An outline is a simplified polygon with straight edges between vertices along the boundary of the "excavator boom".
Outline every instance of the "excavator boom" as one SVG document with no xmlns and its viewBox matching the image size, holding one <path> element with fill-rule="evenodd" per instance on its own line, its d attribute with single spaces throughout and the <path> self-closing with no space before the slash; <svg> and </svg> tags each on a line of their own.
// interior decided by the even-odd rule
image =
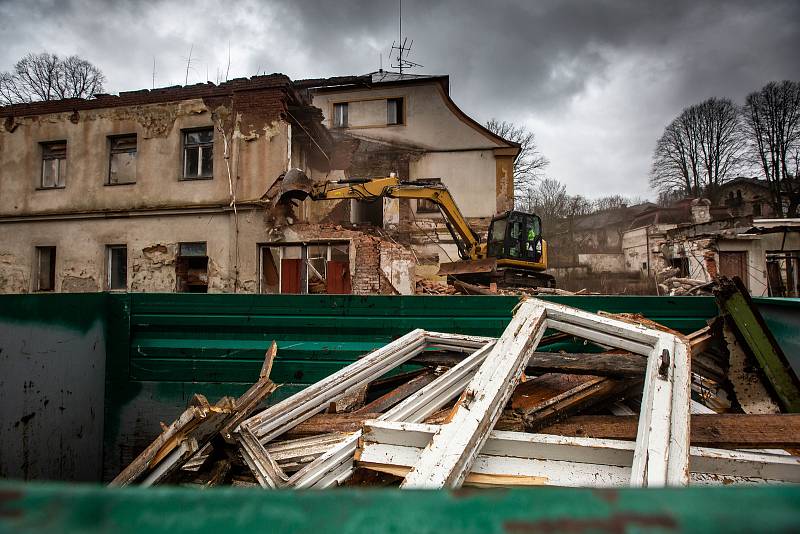
<svg viewBox="0 0 800 534">
<path fill-rule="evenodd" d="M 429 200 L 439 207 L 446 225 L 458 249 L 462 261 L 441 265 L 439 274 L 473 280 L 498 280 L 508 285 L 555 286 L 555 279 L 545 274 L 547 253 L 546 244 L 542 239 L 539 218 L 534 215 L 513 211 L 504 213 L 493 218 L 487 243 L 482 243 L 480 238 L 469 225 L 448 190 L 443 184 L 423 181 L 402 181 L 395 176 L 371 179 L 350 179 L 335 181 L 315 182 L 299 169 L 291 169 L 279 178 L 265 195 L 276 205 L 287 205 L 310 198 L 315 201 L 352 199 L 365 200 L 376 200 L 384 197 L 402 199 Z"/>
</svg>

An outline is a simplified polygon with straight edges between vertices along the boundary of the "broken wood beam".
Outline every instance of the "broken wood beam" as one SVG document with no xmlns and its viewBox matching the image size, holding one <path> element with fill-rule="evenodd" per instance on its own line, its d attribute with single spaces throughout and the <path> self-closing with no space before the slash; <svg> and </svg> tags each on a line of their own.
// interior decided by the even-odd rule
<svg viewBox="0 0 800 534">
<path fill-rule="evenodd" d="M 526 375 L 538 375 L 546 373 L 561 373 L 619 377 L 631 377 L 642 378 L 645 372 L 647 360 L 640 355 L 627 352 L 623 353 L 575 353 L 553 352 L 534 352 L 529 360 L 525 371 Z"/>
<path fill-rule="evenodd" d="M 303 422 L 298 425 L 284 434 L 288 438 L 296 438 L 336 432 L 354 432 L 358 431 L 365 420 L 376 419 L 382 414 L 375 412 L 359 412 L 354 413 L 318 414 Z"/>
<path fill-rule="evenodd" d="M 800 414 L 777 414 L 761 415 L 739 414 L 702 414 L 690 416 L 690 441 L 692 445 L 723 448 L 793 448 L 800 447 Z M 636 440 L 638 416 L 579 415 L 538 429 L 538 433 L 571 436 L 627 440 Z"/>
</svg>

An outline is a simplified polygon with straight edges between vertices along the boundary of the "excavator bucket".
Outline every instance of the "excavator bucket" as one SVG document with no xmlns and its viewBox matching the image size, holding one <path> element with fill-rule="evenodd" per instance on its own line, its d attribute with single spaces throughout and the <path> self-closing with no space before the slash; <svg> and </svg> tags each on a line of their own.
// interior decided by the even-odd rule
<svg viewBox="0 0 800 534">
<path fill-rule="evenodd" d="M 280 176 L 270 188 L 265 196 L 275 205 L 284 204 L 293 204 L 294 200 L 302 201 L 310 195 L 312 190 L 313 182 L 302 170 L 293 168 Z"/>
<path fill-rule="evenodd" d="M 466 260 L 447 263 L 441 263 L 438 275 L 445 276 L 464 275 L 486 273 L 495 273 L 497 266 L 497 262 L 495 258 L 488 258 L 477 260 Z"/>
</svg>

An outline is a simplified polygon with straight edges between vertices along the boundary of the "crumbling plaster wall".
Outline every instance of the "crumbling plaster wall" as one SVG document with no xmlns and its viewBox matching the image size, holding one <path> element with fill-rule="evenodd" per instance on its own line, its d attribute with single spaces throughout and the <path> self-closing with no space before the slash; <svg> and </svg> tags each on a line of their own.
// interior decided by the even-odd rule
<svg viewBox="0 0 800 534">
<path fill-rule="evenodd" d="M 254 110 L 233 113 L 230 102 L 211 102 L 211 108 L 200 98 L 179 102 L 119 107 L 15 118 L 17 126 L 11 131 L 0 127 L 0 214 L 9 216 L 47 213 L 129 209 L 229 203 L 231 185 L 239 200 L 260 197 L 288 163 L 288 123 Z M 182 129 L 222 126 L 226 136 L 215 127 L 214 148 L 214 172 L 212 180 L 182 180 Z M 106 186 L 109 161 L 108 136 L 137 133 L 136 184 Z M 41 142 L 67 140 L 67 175 L 63 189 L 37 189 L 41 178 Z M 229 158 L 225 159 L 226 145 Z"/>
<path fill-rule="evenodd" d="M 36 246 L 56 246 L 56 291 L 65 292 L 101 291 L 106 289 L 106 245 L 128 245 L 128 287 L 129 291 L 171 292 L 176 290 L 175 261 L 179 242 L 206 242 L 209 258 L 209 292 L 231 292 L 234 285 L 232 250 L 229 245 L 232 228 L 232 217 L 229 212 L 212 214 L 160 216 L 128 218 L 46 221 L 1 224 L 4 237 L 0 246 L 0 293 L 16 293 L 34 291 L 33 282 Z M 247 248 L 252 250 L 250 261 L 239 267 L 242 278 L 254 281 L 258 278 L 254 242 Z"/>
</svg>

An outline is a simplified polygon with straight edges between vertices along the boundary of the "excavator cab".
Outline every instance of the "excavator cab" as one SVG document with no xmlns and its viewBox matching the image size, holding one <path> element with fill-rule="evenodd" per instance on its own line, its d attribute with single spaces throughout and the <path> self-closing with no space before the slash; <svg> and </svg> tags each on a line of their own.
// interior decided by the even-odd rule
<svg viewBox="0 0 800 534">
<path fill-rule="evenodd" d="M 487 244 L 487 256 L 501 260 L 505 259 L 526 262 L 540 263 L 543 255 L 543 244 L 541 232 L 541 220 L 538 216 L 518 211 L 508 211 L 492 219 L 489 229 Z"/>
</svg>

